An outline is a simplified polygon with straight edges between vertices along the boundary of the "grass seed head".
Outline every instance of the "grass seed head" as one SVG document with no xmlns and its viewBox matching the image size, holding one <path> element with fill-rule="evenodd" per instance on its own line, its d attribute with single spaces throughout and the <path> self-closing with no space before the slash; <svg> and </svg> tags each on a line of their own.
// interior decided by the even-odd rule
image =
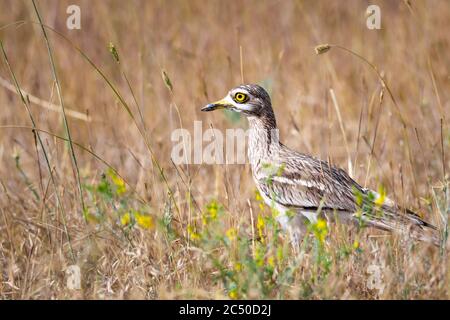
<svg viewBox="0 0 450 320">
<path fill-rule="evenodd" d="M 317 46 L 316 45 L 315 50 L 316 54 L 321 54 L 325 53 L 331 49 L 331 46 L 328 44 L 321 44 Z"/>
</svg>

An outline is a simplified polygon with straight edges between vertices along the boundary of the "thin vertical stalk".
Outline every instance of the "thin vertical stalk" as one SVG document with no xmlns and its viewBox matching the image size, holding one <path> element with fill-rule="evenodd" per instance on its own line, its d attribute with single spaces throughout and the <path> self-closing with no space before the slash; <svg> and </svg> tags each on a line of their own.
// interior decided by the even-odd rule
<svg viewBox="0 0 450 320">
<path fill-rule="evenodd" d="M 55 81 L 60 104 L 62 113 L 63 122 L 68 141 L 72 162 L 76 177 L 80 200 L 80 203 L 82 207 L 82 212 L 85 219 L 86 219 L 85 212 L 85 206 L 84 202 L 80 176 L 77 160 L 73 146 L 70 130 L 67 120 L 62 92 L 60 82 L 57 73 L 52 51 L 50 43 L 45 29 L 40 15 L 38 9 L 34 0 L 32 0 L 33 6 L 35 10 L 44 38 L 46 44 L 53 76 Z"/>
</svg>

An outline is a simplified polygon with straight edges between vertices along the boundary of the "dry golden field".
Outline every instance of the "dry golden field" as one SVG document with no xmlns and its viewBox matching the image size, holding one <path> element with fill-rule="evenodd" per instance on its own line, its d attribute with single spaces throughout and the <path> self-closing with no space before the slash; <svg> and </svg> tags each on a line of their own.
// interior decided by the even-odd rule
<svg viewBox="0 0 450 320">
<path fill-rule="evenodd" d="M 448 244 L 438 248 L 374 230 L 337 224 L 311 229 L 298 255 L 293 253 L 287 238 L 273 221 L 271 208 L 263 205 L 255 190 L 249 165 L 173 164 L 171 133 L 180 127 L 194 132 L 194 121 L 202 121 L 203 129 L 247 128 L 247 120 L 222 112 L 200 113 L 201 106 L 223 97 L 229 89 L 243 82 L 260 83 L 270 92 L 283 143 L 299 151 L 312 154 L 350 171 L 359 183 L 375 190 L 383 187 L 392 199 L 416 211 L 446 234 L 450 203 L 449 178 L 450 164 L 450 2 L 441 0 L 395 1 L 87 1 L 36 1 L 48 37 L 51 57 L 32 1 L 0 0 L 0 38 L 3 48 L 0 65 L 0 299 L 220 299 L 450 299 L 450 276 Z M 376 3 L 381 9 L 381 30 L 366 28 L 366 7 Z M 313 48 L 326 42 L 352 50 L 374 65 L 386 81 L 386 89 L 373 69 L 359 57 L 337 46 L 318 56 Z M 66 8 L 73 3 L 81 7 L 81 29 L 68 30 Z M 14 76 L 24 93 L 23 101 L 16 91 Z M 61 106 L 63 100 L 73 154 Z M 31 114 L 37 130 L 32 130 Z"/>
</svg>

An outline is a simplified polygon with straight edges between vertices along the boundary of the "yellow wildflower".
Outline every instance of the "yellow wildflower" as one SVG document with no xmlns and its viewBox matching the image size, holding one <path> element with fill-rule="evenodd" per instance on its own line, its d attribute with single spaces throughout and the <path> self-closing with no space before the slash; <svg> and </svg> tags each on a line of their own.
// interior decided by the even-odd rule
<svg viewBox="0 0 450 320">
<path fill-rule="evenodd" d="M 229 294 L 228 294 L 230 298 L 234 300 L 238 299 L 238 294 L 236 289 L 234 289 L 230 291 Z"/>
<path fill-rule="evenodd" d="M 226 231 L 226 235 L 229 239 L 231 241 L 235 239 L 237 235 L 237 232 L 235 228 L 231 228 Z"/>
<path fill-rule="evenodd" d="M 207 225 L 209 221 L 208 217 L 206 216 L 208 215 L 202 214 L 202 223 L 203 225 Z"/>
<path fill-rule="evenodd" d="M 359 250 L 360 244 L 358 240 L 357 240 L 356 239 L 353 243 L 353 249 L 357 250 L 358 248 Z"/>
<path fill-rule="evenodd" d="M 200 235 L 194 231 L 194 228 L 190 225 L 188 225 L 187 230 L 189 235 L 192 240 L 196 240 L 200 239 Z"/>
<path fill-rule="evenodd" d="M 126 192 L 126 186 L 124 180 L 120 177 L 111 169 L 109 171 L 108 169 L 108 174 L 117 189 L 116 190 L 117 195 L 120 195 Z"/>
<path fill-rule="evenodd" d="M 258 203 L 259 209 L 262 211 L 264 208 L 264 201 L 261 195 L 257 189 L 255 192 L 255 198 Z"/>
<path fill-rule="evenodd" d="M 141 228 L 146 229 L 151 229 L 154 227 L 154 223 L 153 218 L 149 215 L 142 214 L 139 212 L 135 212 L 135 218 L 137 223 Z"/>
<path fill-rule="evenodd" d="M 273 268 L 274 266 L 275 268 L 275 260 L 273 256 L 270 256 L 267 260 L 269 266 Z"/>
<path fill-rule="evenodd" d="M 125 213 L 121 218 L 120 221 L 123 226 L 124 226 L 128 225 L 131 221 L 131 216 L 129 212 Z"/>
<path fill-rule="evenodd" d="M 355 195 L 355 200 L 358 207 L 361 207 L 363 203 L 363 197 L 362 193 L 358 190 L 357 191 L 354 187 L 353 191 Z"/>
<path fill-rule="evenodd" d="M 256 190 L 255 193 L 255 197 L 256 201 L 260 202 L 261 201 L 263 200 L 258 190 Z"/>
<path fill-rule="evenodd" d="M 382 206 L 384 203 L 386 199 L 386 192 L 383 186 L 380 186 L 378 192 L 378 196 L 375 200 L 375 204 L 378 206 Z"/>
<path fill-rule="evenodd" d="M 242 264 L 240 262 L 236 262 L 234 265 L 234 269 L 236 272 L 240 272 L 242 269 Z"/>
<path fill-rule="evenodd" d="M 257 220 L 257 226 L 258 234 L 262 242 L 264 242 L 264 237 L 263 230 L 264 232 L 265 223 L 264 218 L 260 215 L 258 215 Z"/>
<path fill-rule="evenodd" d="M 326 221 L 322 219 L 318 219 L 314 226 L 313 225 L 313 230 L 316 237 L 319 241 L 321 243 L 323 243 L 328 233 L 327 224 L 327 222 Z"/>
<path fill-rule="evenodd" d="M 206 213 L 203 213 L 201 219 L 202 217 L 202 223 L 203 225 L 207 225 L 209 222 L 214 221 L 216 220 L 218 216 L 219 210 L 223 209 L 222 208 L 217 202 L 216 200 L 212 200 L 206 207 Z"/>
<path fill-rule="evenodd" d="M 317 229 L 319 230 L 323 230 L 327 228 L 327 224 L 325 220 L 321 219 L 318 219 L 317 223 L 316 224 Z"/>
<path fill-rule="evenodd" d="M 217 217 L 218 205 L 216 201 L 214 199 L 207 207 L 209 213 L 212 219 Z"/>
</svg>

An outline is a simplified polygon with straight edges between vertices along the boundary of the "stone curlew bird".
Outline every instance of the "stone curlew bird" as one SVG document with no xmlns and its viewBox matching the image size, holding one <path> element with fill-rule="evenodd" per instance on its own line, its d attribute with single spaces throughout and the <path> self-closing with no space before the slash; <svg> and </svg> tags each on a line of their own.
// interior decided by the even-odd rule
<svg viewBox="0 0 450 320">
<path fill-rule="evenodd" d="M 377 201 L 381 197 L 378 193 L 362 187 L 349 176 L 344 170 L 334 167 L 325 162 L 308 155 L 297 152 L 279 142 L 277 125 L 269 94 L 261 86 L 253 84 L 247 84 L 232 88 L 223 100 L 206 105 L 201 111 L 210 111 L 218 109 L 226 109 L 241 113 L 247 117 L 250 129 L 248 145 L 248 156 L 251 166 L 253 178 L 261 195 L 269 206 L 274 206 L 279 212 L 277 218 L 283 229 L 289 233 L 295 247 L 302 238 L 306 228 L 305 222 L 314 222 L 319 214 L 324 216 L 329 220 L 339 220 L 343 222 L 363 224 L 380 229 L 407 234 L 417 239 L 431 242 L 435 244 L 439 244 L 439 236 L 435 227 L 421 219 L 418 215 L 411 211 L 400 207 L 386 197 L 383 201 Z"/>
</svg>

